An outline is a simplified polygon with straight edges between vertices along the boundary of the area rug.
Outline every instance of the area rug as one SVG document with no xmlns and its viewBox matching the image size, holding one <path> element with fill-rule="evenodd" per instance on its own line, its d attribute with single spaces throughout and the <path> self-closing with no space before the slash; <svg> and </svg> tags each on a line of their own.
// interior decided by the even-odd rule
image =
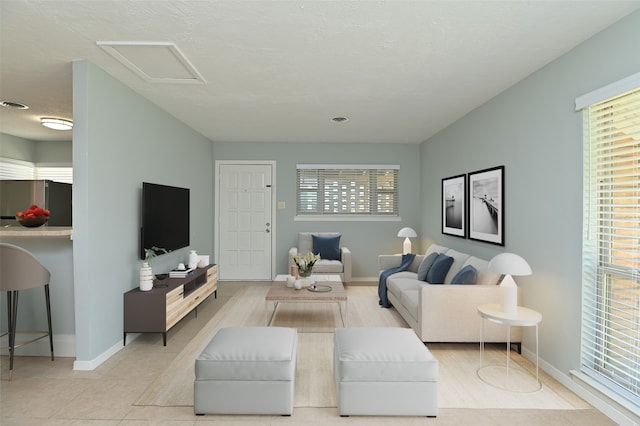
<svg viewBox="0 0 640 426">
<path fill-rule="evenodd" d="M 429 348 L 439 362 L 439 408 L 583 409 L 591 406 L 554 380 L 541 372 L 542 389 L 534 392 L 523 393 L 502 390 L 489 385 L 478 377 L 477 371 L 480 364 L 478 344 L 428 344 Z M 335 387 L 333 377 L 333 329 L 342 325 L 337 304 L 323 303 L 310 304 L 292 303 L 280 303 L 274 319 L 273 326 L 297 327 L 299 334 L 299 341 L 294 402 L 295 407 L 336 407 Z M 197 357 L 219 328 L 230 326 L 265 325 L 265 295 L 269 288 L 263 284 L 240 289 L 209 321 L 140 397 L 135 405 L 168 406 L 193 406 L 194 363 Z M 378 308 L 376 287 L 371 286 L 347 286 L 348 302 L 348 327 L 409 327 L 394 309 Z M 502 365 L 505 361 L 505 346 L 491 345 L 485 351 L 484 365 Z M 535 367 L 525 358 L 512 352 L 511 367 L 530 379 Z"/>
</svg>

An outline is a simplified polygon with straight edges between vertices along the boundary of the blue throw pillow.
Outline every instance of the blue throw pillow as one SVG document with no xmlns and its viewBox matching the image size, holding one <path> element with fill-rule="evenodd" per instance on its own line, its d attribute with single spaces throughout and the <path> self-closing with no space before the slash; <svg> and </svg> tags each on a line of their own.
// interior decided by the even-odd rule
<svg viewBox="0 0 640 426">
<path fill-rule="evenodd" d="M 332 236 L 328 236 L 312 235 L 313 241 L 313 254 L 320 254 L 321 259 L 332 260 L 340 260 L 340 249 L 339 247 L 341 235 Z"/>
<path fill-rule="evenodd" d="M 419 266 L 417 273 L 417 279 L 422 281 L 426 281 L 427 275 L 429 270 L 432 266 L 434 262 L 438 255 L 438 252 L 433 252 L 424 258 Z"/>
<path fill-rule="evenodd" d="M 433 263 L 427 274 L 427 282 L 431 284 L 443 284 L 446 276 L 454 260 L 453 258 L 441 253 L 437 257 Z"/>
<path fill-rule="evenodd" d="M 471 265 L 467 265 L 460 270 L 456 273 L 451 282 L 451 284 L 475 284 L 477 277 L 477 272 L 476 268 Z"/>
</svg>

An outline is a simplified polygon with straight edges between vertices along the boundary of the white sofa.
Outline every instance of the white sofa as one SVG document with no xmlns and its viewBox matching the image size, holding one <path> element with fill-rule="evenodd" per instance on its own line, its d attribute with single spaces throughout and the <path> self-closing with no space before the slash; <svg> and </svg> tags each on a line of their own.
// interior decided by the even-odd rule
<svg viewBox="0 0 640 426">
<path fill-rule="evenodd" d="M 313 266 L 313 274 L 339 274 L 344 284 L 351 281 L 352 271 L 352 262 L 351 251 L 340 244 L 339 249 L 340 259 L 335 259 L 331 260 L 322 258 Z M 340 236 L 341 234 L 337 232 L 300 232 L 298 236 L 298 243 L 297 247 L 292 247 L 289 251 L 289 267 L 295 266 L 292 256 L 298 253 L 304 255 L 313 251 L 313 235 L 328 237 Z"/>
<path fill-rule="evenodd" d="M 423 256 L 418 254 L 406 270 L 391 275 L 387 280 L 387 296 L 389 301 L 411 327 L 423 342 L 479 342 L 482 322 L 476 308 L 481 304 L 500 303 L 500 287 L 498 283 L 501 275 L 488 271 L 488 261 L 438 245 L 432 244 Z M 454 259 L 443 284 L 431 284 L 417 279 L 418 267 L 424 258 L 433 252 L 446 254 Z M 484 326 L 484 337 L 486 342 L 507 342 L 507 327 L 487 320 Z M 452 285 L 451 282 L 456 273 L 467 265 L 473 265 L 477 272 L 476 284 Z M 379 255 L 378 261 L 380 273 L 387 269 L 400 266 L 402 261 L 402 255 Z M 521 327 L 511 327 L 511 342 L 520 346 L 522 335 Z M 518 299 L 520 302 L 520 290 L 518 290 Z"/>
</svg>

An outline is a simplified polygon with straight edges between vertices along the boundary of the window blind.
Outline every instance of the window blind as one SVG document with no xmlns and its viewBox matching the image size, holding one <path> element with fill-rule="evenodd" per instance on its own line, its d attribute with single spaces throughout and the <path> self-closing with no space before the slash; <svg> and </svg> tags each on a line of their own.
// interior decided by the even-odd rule
<svg viewBox="0 0 640 426">
<path fill-rule="evenodd" d="M 73 183 L 73 171 L 72 167 L 53 167 L 37 166 L 35 170 L 36 179 L 45 179 L 65 183 Z"/>
<path fill-rule="evenodd" d="M 632 403 L 636 407 L 640 407 L 640 87 L 590 105 L 583 109 L 584 135 L 583 270 L 581 371 Z"/>
<path fill-rule="evenodd" d="M 73 179 L 73 167 L 47 166 L 37 166 L 31 162 L 0 157 L 0 179 L 7 180 L 27 180 L 36 179 L 49 180 L 66 183 L 72 183 Z"/>
<path fill-rule="evenodd" d="M 8 180 L 35 179 L 35 173 L 33 164 L 29 162 L 5 158 L 0 158 L 0 179 Z"/>
<path fill-rule="evenodd" d="M 398 216 L 398 178 L 399 166 L 377 166 L 311 165 L 297 165 L 297 199 L 296 214 L 300 216 L 309 215 L 319 215 L 336 216 L 340 215 L 353 216 L 359 215 L 374 216 Z"/>
</svg>

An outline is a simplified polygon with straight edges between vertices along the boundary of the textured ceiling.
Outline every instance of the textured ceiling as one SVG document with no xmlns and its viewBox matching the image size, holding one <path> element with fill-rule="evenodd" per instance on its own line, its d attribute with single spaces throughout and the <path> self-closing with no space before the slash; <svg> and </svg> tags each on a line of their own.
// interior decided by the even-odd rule
<svg viewBox="0 0 640 426">
<path fill-rule="evenodd" d="M 568 0 L 520 1 L 54 1 L 0 1 L 0 99 L 28 104 L 29 110 L 0 109 L 0 132 L 36 140 L 70 140 L 70 132 L 56 132 L 39 126 L 39 116 L 72 118 L 72 90 L 71 61 L 81 58 L 90 61 L 211 140 L 226 142 L 362 142 L 419 143 L 616 21 L 640 7 L 640 1 L 586 1 Z M 158 84 L 142 79 L 97 44 L 102 41 L 173 42 L 205 80 L 206 84 Z M 338 124 L 330 119 L 339 115 L 349 120 Z"/>
</svg>

